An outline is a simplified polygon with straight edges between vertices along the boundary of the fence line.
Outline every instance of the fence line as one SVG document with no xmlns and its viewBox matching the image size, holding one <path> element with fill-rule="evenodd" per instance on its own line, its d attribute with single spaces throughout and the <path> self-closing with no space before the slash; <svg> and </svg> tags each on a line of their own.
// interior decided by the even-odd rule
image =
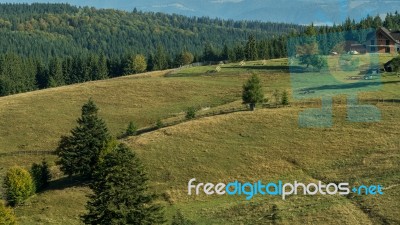
<svg viewBox="0 0 400 225">
<path fill-rule="evenodd" d="M 136 135 L 140 135 L 142 134 L 151 132 L 159 129 L 162 128 L 174 126 L 179 124 L 182 123 L 189 121 L 188 119 L 180 119 L 175 121 L 163 123 L 163 126 L 161 127 L 153 126 L 144 128 L 137 130 Z M 197 119 L 209 117 L 219 115 L 229 114 L 232 113 L 244 111 L 247 111 L 248 109 L 244 107 L 240 107 L 242 108 L 232 108 L 224 110 L 215 111 L 207 113 L 202 114 L 195 117 L 195 119 Z M 127 136 L 125 136 L 120 137 L 123 138 Z"/>
<path fill-rule="evenodd" d="M 23 155 L 55 155 L 55 150 L 20 150 L 16 151 L 3 153 L 0 153 L 0 157 L 14 156 Z"/>
</svg>

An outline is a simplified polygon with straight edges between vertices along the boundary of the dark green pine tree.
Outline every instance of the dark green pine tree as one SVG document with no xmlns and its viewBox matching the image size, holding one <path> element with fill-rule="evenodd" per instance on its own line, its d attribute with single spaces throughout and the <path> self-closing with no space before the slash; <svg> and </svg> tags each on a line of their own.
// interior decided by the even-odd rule
<svg viewBox="0 0 400 225">
<path fill-rule="evenodd" d="M 168 68 L 168 59 L 167 55 L 163 46 L 159 44 L 158 46 L 157 44 L 157 49 L 156 53 L 152 59 L 153 61 L 153 70 L 163 70 Z"/>
<path fill-rule="evenodd" d="M 104 54 L 100 54 L 99 60 L 98 63 L 98 72 L 97 79 L 100 80 L 108 78 L 109 73 L 108 70 L 107 59 L 105 55 Z"/>
<path fill-rule="evenodd" d="M 229 58 L 230 51 L 229 47 L 225 44 L 224 44 L 221 56 L 222 61 L 223 60 L 228 60 Z"/>
<path fill-rule="evenodd" d="M 35 78 L 39 89 L 47 88 L 48 82 L 48 73 L 47 69 L 42 61 L 38 60 L 37 59 L 36 66 L 37 67 L 36 72 Z"/>
<path fill-rule="evenodd" d="M 245 47 L 246 59 L 250 61 L 253 61 L 257 59 L 257 49 L 256 40 L 254 36 L 255 35 L 249 35 L 248 40 L 248 41 Z"/>
<path fill-rule="evenodd" d="M 70 176 L 75 175 L 79 175 L 90 179 L 94 169 L 97 165 L 101 154 L 110 139 L 109 133 L 105 123 L 102 119 L 98 117 L 98 109 L 94 102 L 90 99 L 87 103 L 83 105 L 81 117 L 77 120 L 78 126 L 71 130 L 71 136 L 63 136 L 57 149 L 57 154 L 59 158 L 58 164 L 61 166 L 61 170 L 66 174 Z"/>
<path fill-rule="evenodd" d="M 53 87 L 60 86 L 65 84 L 65 80 L 63 74 L 62 61 L 57 57 L 56 57 L 52 59 L 49 64 L 49 78 L 48 82 L 49 82 L 47 86 L 49 87 Z"/>
<path fill-rule="evenodd" d="M 86 207 L 89 212 L 81 218 L 85 224 L 138 224 L 142 225 L 151 224 L 161 224 L 165 222 L 163 212 L 161 206 L 154 204 L 155 195 L 149 193 L 147 183 L 147 178 L 142 165 L 135 153 L 124 144 L 120 144 L 113 150 L 102 158 L 102 161 L 96 169 L 93 177 L 95 181 L 89 186 L 93 190 L 93 194 L 89 196 L 89 200 Z"/>
</svg>

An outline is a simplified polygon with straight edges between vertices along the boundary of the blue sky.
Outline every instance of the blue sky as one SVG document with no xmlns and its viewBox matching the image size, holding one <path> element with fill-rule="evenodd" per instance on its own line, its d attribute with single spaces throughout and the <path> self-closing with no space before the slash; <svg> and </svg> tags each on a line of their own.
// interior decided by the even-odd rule
<svg viewBox="0 0 400 225">
<path fill-rule="evenodd" d="M 47 0 L 38 0 L 8 1 L 0 0 L 0 2 L 32 3 L 33 2 L 67 2 L 74 5 L 87 6 L 94 6 L 98 8 L 112 8 L 130 11 L 134 8 L 144 11 L 151 11 L 181 14 L 191 16 L 207 16 L 227 19 L 244 20 L 242 19 L 304 24 L 308 24 L 312 22 L 319 24 L 329 24 L 342 22 L 348 16 L 357 19 L 364 17 L 368 14 L 373 15 L 383 15 L 389 12 L 400 11 L 400 4 L 399 0 L 202 0 L 111 0 L 57 0 L 53 1 Z"/>
</svg>

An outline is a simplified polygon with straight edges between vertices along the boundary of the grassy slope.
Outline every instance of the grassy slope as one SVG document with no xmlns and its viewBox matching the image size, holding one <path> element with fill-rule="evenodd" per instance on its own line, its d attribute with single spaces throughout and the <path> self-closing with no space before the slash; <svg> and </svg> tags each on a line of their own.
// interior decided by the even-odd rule
<svg viewBox="0 0 400 225">
<path fill-rule="evenodd" d="M 238 179 L 245 181 L 258 179 L 271 180 L 281 179 L 289 181 L 296 179 L 306 182 L 318 179 L 325 181 L 371 182 L 391 185 L 399 183 L 399 150 L 398 138 L 399 116 L 397 104 L 382 104 L 381 108 L 384 119 L 382 123 L 368 124 L 351 124 L 345 121 L 344 105 L 335 105 L 335 127 L 328 129 L 300 129 L 297 125 L 297 115 L 301 107 L 259 110 L 253 113 L 246 112 L 201 119 L 125 140 L 139 153 L 147 167 L 151 178 L 151 185 L 173 205 L 167 207 L 167 214 L 171 215 L 175 208 L 182 208 L 184 213 L 193 219 L 206 223 L 237 223 L 264 224 L 270 220 L 264 216 L 272 213 L 272 205 L 277 204 L 282 223 L 334 223 L 365 224 L 379 222 L 384 218 L 392 222 L 398 219 L 399 186 L 389 189 L 383 197 L 366 197 L 350 200 L 338 197 L 292 197 L 285 201 L 275 198 L 257 198 L 248 203 L 241 198 L 222 197 L 203 197 L 189 198 L 186 193 L 186 183 L 191 177 L 210 182 L 227 181 Z M 247 68 L 240 68 L 227 65 L 219 74 L 204 74 L 216 68 L 211 66 L 179 71 L 167 78 L 159 77 L 160 73 L 138 79 L 134 76 L 40 91 L 0 98 L 0 115 L 5 119 L 0 122 L 1 131 L 0 148 L 2 152 L 20 149 L 51 149 L 55 147 L 60 135 L 65 134 L 74 126 L 81 105 L 91 96 L 96 101 L 113 134 L 121 132 L 130 119 L 136 121 L 141 127 L 153 124 L 157 119 L 179 115 L 189 106 L 214 106 L 240 99 L 240 87 L 250 74 Z M 58 224 L 75 224 L 79 222 L 79 214 L 83 213 L 86 189 L 82 187 L 70 187 L 61 181 L 57 181 L 51 186 L 49 191 L 39 194 L 28 201 L 27 205 L 16 208 L 21 224 L 45 223 Z M 248 68 L 262 75 L 266 91 L 269 95 L 273 89 L 289 89 L 289 75 L 281 69 L 286 60 L 268 60 L 268 67 L 252 66 Z M 0 175 L 9 167 L 16 164 L 26 166 L 32 162 L 41 160 L 41 156 L 23 156 L 0 157 L 1 166 Z M 387 77 L 383 79 L 394 81 L 386 84 L 380 93 L 387 98 L 398 97 L 398 77 Z M 372 208 L 372 217 L 365 214 L 359 207 Z M 59 172 L 55 171 L 56 177 L 60 177 Z M 240 101 L 228 105 L 240 104 Z"/>
</svg>

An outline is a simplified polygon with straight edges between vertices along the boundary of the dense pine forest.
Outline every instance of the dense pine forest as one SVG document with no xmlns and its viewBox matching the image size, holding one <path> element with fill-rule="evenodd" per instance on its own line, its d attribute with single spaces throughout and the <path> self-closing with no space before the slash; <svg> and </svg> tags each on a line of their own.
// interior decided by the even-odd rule
<svg viewBox="0 0 400 225">
<path fill-rule="evenodd" d="M 77 7 L 66 4 L 40 4 L 0 4 L 0 95 L 6 95 L 39 89 L 89 81 L 154 70 L 159 70 L 176 67 L 196 61 L 215 61 L 226 60 L 233 61 L 278 58 L 286 56 L 287 37 L 300 35 L 305 30 L 304 26 L 291 24 L 213 19 L 206 17 L 199 18 L 138 11 L 129 12 L 109 9 L 98 9 L 86 7 Z M 392 29 L 399 29 L 400 16 L 397 12 L 388 15 L 383 22 L 379 17 L 369 16 L 357 23 L 349 19 L 342 24 L 331 27 L 312 27 L 315 33 L 324 34 L 332 32 L 365 28 L 375 28 L 383 25 Z M 329 40 L 332 45 L 341 40 Z"/>
</svg>

